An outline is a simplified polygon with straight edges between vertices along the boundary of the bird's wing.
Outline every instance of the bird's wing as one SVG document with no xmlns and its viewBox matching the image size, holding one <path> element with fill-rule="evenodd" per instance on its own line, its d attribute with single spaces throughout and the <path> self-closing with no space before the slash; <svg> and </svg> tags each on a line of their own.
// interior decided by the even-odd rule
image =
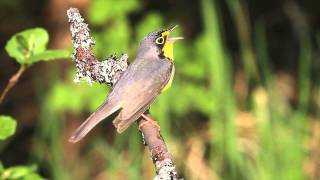
<svg viewBox="0 0 320 180">
<path fill-rule="evenodd" d="M 170 78 L 173 67 L 173 63 L 165 59 L 147 59 L 143 60 L 138 60 L 137 63 L 132 66 L 132 70 L 127 73 L 123 78 L 123 80 L 118 82 L 118 86 L 121 88 L 123 95 L 121 99 L 123 103 L 121 112 L 119 114 L 113 122 L 114 125 L 119 133 L 123 132 L 126 129 L 136 120 L 148 109 L 150 105 L 154 100 L 160 93 L 162 89 L 168 82 Z M 138 72 L 135 71 L 138 70 Z"/>
<path fill-rule="evenodd" d="M 145 111 L 160 92 L 161 89 L 169 79 L 170 73 L 168 70 L 172 68 L 172 63 L 166 60 L 160 60 L 158 59 L 152 60 L 137 59 L 130 65 L 115 85 L 112 91 L 105 102 L 92 114 L 80 126 L 74 133 L 69 140 L 71 142 L 77 142 L 80 140 L 101 121 L 117 111 L 121 108 L 123 109 L 114 122 L 118 132 L 122 132 Z"/>
</svg>

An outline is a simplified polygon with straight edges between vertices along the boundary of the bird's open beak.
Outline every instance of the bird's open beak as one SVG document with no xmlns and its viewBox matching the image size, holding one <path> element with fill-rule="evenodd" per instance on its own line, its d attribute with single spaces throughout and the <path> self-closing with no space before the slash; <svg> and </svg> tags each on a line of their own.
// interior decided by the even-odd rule
<svg viewBox="0 0 320 180">
<path fill-rule="evenodd" d="M 185 39 L 182 37 L 168 37 L 168 39 L 166 40 L 175 42 L 177 40 Z M 167 31 L 171 32 L 178 27 L 178 25 L 174 25 L 174 26 L 169 27 Z"/>
<path fill-rule="evenodd" d="M 169 37 L 168 40 L 171 41 L 175 42 L 177 40 L 185 39 L 182 37 Z"/>
</svg>

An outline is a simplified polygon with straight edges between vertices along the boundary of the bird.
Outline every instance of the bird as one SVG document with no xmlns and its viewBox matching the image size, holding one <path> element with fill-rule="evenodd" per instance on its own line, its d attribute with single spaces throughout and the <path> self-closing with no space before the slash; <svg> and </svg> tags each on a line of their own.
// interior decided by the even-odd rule
<svg viewBox="0 0 320 180">
<path fill-rule="evenodd" d="M 118 114 L 113 121 L 113 123 L 118 133 L 122 133 L 134 122 L 141 116 L 145 118 L 147 122 L 153 119 L 148 119 L 148 116 L 143 116 L 143 113 L 148 110 L 150 106 L 157 97 L 171 86 L 175 71 L 173 52 L 173 45 L 176 40 L 183 39 L 183 37 L 169 37 L 170 33 L 178 26 L 176 25 L 166 29 L 153 31 L 144 37 L 140 43 L 135 60 L 132 62 L 114 85 L 109 95 L 102 105 L 98 107 L 96 111 L 89 116 L 76 130 L 69 139 L 70 142 L 74 143 L 79 141 L 89 133 L 97 124 L 111 115 L 118 112 Z"/>
</svg>

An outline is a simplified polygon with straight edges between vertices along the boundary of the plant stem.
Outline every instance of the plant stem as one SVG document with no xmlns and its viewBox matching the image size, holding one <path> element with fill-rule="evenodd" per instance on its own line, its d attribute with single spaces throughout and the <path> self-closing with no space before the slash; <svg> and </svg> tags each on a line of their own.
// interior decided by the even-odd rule
<svg viewBox="0 0 320 180">
<path fill-rule="evenodd" d="M 3 101 L 6 96 L 11 89 L 11 88 L 15 86 L 15 85 L 19 80 L 19 79 L 24 72 L 27 68 L 27 66 L 21 65 L 19 69 L 9 80 L 5 88 L 1 94 L 0 99 L 0 103 L 1 105 Z"/>
</svg>

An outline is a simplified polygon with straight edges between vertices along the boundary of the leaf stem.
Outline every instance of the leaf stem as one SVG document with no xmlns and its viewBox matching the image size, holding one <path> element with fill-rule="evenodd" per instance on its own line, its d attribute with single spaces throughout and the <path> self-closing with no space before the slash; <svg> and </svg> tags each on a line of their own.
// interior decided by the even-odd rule
<svg viewBox="0 0 320 180">
<path fill-rule="evenodd" d="M 1 94 L 0 99 L 0 103 L 1 105 L 3 101 L 6 96 L 11 89 L 11 88 L 15 86 L 15 85 L 19 80 L 19 79 L 24 72 L 27 68 L 27 66 L 23 65 L 21 65 L 19 69 L 9 80 L 5 88 Z"/>
</svg>

